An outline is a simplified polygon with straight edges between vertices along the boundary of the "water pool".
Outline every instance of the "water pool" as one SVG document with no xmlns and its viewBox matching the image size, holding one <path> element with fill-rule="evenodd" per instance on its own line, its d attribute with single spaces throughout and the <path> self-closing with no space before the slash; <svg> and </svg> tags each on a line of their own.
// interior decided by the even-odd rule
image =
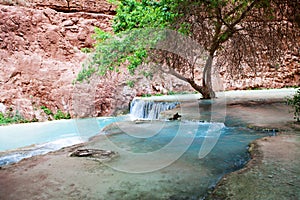
<svg viewBox="0 0 300 200">
<path fill-rule="evenodd" d="M 101 117 L 99 118 L 74 120 L 63 120 L 46 122 L 22 124 L 17 124 L 4 126 L 0 126 L 0 166 L 20 161 L 21 159 L 47 153 L 51 151 L 54 151 L 64 147 L 69 146 L 87 141 L 91 137 L 99 133 L 104 126 L 122 119 L 121 117 L 117 118 L 109 117 Z M 91 122 L 95 124 L 94 126 L 85 126 L 85 124 L 90 124 Z"/>
<path fill-rule="evenodd" d="M 223 175 L 241 168 L 249 159 L 249 155 L 247 151 L 248 144 L 252 141 L 263 136 L 263 134 L 255 132 L 249 129 L 240 127 L 226 127 L 223 123 L 181 122 L 163 122 L 163 127 L 152 136 L 147 138 L 140 137 L 136 137 L 138 131 L 143 131 L 143 127 L 148 130 L 151 126 L 155 131 L 160 122 L 144 122 L 140 124 L 136 124 L 131 122 L 121 122 L 105 130 L 108 134 L 96 137 L 86 146 L 89 148 L 97 148 L 113 150 L 118 152 L 120 156 L 112 160 L 105 163 L 106 167 L 102 166 L 99 170 L 103 170 L 107 174 L 112 174 L 113 176 L 100 182 L 101 188 L 106 187 L 98 198 L 103 199 L 132 199 L 202 199 L 207 193 L 209 188 L 213 188 Z M 208 130 L 215 126 L 220 133 L 216 144 L 208 154 L 200 159 L 198 153 L 205 143 L 205 139 L 212 136 L 207 134 Z M 193 127 L 197 127 L 195 136 L 188 132 L 183 133 L 178 135 L 178 130 L 191 127 L 191 123 Z M 179 137 L 177 142 L 167 151 L 158 151 L 174 140 L 174 137 Z M 187 138 L 192 138 L 191 142 L 183 154 L 181 145 L 188 141 Z M 174 157 L 181 155 L 173 162 L 169 162 L 170 157 Z M 153 152 L 159 152 L 156 156 L 148 156 Z M 133 155 L 138 154 L 142 156 Z"/>
<path fill-rule="evenodd" d="M 49 141 L 47 137 L 38 137 L 37 145 L 12 151 L 3 151 L 0 160 L 2 165 L 18 161 L 23 158 L 45 153 L 76 143 L 84 141 L 97 133 L 105 126 L 109 124 L 101 133 L 91 138 L 85 147 L 118 151 L 119 156 L 109 161 L 99 162 L 98 168 L 92 169 L 101 174 L 101 178 L 94 176 L 91 184 L 97 184 L 91 187 L 85 180 L 78 180 L 78 185 L 84 183 L 87 188 L 97 188 L 91 195 L 93 200 L 95 194 L 98 199 L 105 199 L 110 200 L 123 199 L 201 199 L 206 195 L 209 188 L 213 188 L 224 174 L 242 168 L 249 158 L 247 147 L 250 142 L 264 135 L 242 127 L 227 127 L 222 123 L 187 121 L 124 121 L 111 118 L 75 120 L 30 124 L 34 126 L 24 130 L 47 135 L 55 136 L 56 140 Z M 199 150 L 212 138 L 217 138 L 216 143 L 205 156 L 200 157 Z M 14 125 L 10 128 L 21 127 L 27 128 L 27 125 Z M 10 140 L 23 135 L 14 134 Z M 172 143 L 166 151 L 159 151 Z M 154 156 L 148 156 L 154 152 L 159 152 Z M 3 131 L 9 127 L 1 127 Z M 38 131 L 33 131 L 35 125 Z M 22 147 L 26 143 L 19 143 Z M 77 137 L 78 141 L 71 139 Z M 6 143 L 6 148 L 10 147 Z"/>
</svg>

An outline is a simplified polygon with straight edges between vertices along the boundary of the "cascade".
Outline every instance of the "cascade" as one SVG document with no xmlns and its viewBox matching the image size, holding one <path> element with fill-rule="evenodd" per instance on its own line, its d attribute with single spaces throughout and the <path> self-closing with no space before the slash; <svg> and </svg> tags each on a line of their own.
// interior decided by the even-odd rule
<svg viewBox="0 0 300 200">
<path fill-rule="evenodd" d="M 151 100 L 133 99 L 133 100 L 130 105 L 130 114 L 133 118 L 138 119 L 148 119 L 152 120 L 155 119 L 159 119 L 159 115 L 161 112 L 175 108 L 179 103 L 179 102 L 156 101 Z"/>
</svg>

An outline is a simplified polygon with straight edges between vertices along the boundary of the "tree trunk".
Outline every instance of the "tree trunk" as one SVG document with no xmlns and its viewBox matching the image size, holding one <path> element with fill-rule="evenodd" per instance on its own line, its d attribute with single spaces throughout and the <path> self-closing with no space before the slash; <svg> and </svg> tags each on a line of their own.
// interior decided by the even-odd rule
<svg viewBox="0 0 300 200">
<path fill-rule="evenodd" d="M 161 67 L 160 69 L 162 72 L 169 73 L 174 76 L 180 79 L 181 80 L 188 82 L 192 87 L 202 95 L 203 99 L 209 99 L 214 98 L 216 97 L 212 87 L 212 76 L 211 72 L 212 70 L 212 66 L 213 56 L 209 56 L 206 61 L 205 67 L 204 68 L 203 75 L 202 86 L 197 84 L 193 78 L 187 78 L 180 74 L 175 71 L 174 69 L 170 68 L 169 67 L 169 71 L 164 71 Z"/>
<path fill-rule="evenodd" d="M 202 86 L 201 86 L 196 83 L 194 79 L 187 79 L 176 73 L 171 73 L 182 80 L 187 81 L 194 89 L 200 93 L 201 93 L 203 99 L 211 99 L 216 97 L 212 87 L 212 76 L 211 72 L 212 70 L 212 66 L 213 56 L 209 56 L 206 61 L 206 62 L 203 73 L 202 82 Z"/>
<path fill-rule="evenodd" d="M 213 56 L 209 56 L 206 61 L 206 62 L 203 73 L 202 84 L 202 88 L 200 92 L 202 95 L 204 99 L 209 99 L 214 98 L 216 97 L 212 87 L 212 66 Z"/>
</svg>

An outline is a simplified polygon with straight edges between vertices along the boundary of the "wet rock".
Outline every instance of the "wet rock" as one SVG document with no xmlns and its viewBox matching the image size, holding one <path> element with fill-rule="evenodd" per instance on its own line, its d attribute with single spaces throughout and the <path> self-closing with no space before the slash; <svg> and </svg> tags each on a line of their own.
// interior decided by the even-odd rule
<svg viewBox="0 0 300 200">
<path fill-rule="evenodd" d="M 181 117 L 181 115 L 180 115 L 177 113 L 173 115 L 174 116 L 168 119 L 170 120 L 179 120 Z"/>
<path fill-rule="evenodd" d="M 116 152 L 108 150 L 94 149 L 78 149 L 76 150 L 69 155 L 72 157 L 86 157 L 98 159 L 103 160 L 110 159 L 118 155 Z"/>
</svg>

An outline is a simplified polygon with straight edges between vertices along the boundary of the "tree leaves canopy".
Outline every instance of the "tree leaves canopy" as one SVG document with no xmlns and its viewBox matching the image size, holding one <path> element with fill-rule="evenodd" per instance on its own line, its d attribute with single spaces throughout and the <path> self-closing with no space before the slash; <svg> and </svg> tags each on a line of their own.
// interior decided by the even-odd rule
<svg viewBox="0 0 300 200">
<path fill-rule="evenodd" d="M 173 74 L 188 82 L 197 90 L 201 92 L 201 87 L 195 81 L 195 72 L 199 67 L 175 55 L 165 52 L 159 52 L 151 53 L 151 45 L 163 38 L 157 33 L 157 37 L 139 38 L 134 34 L 149 34 L 137 29 L 156 28 L 171 28 L 191 37 L 207 50 L 215 63 L 215 67 L 225 67 L 233 74 L 243 74 L 245 67 L 250 67 L 255 71 L 258 66 L 268 62 L 272 65 L 278 65 L 281 61 L 283 55 L 288 51 L 298 51 L 299 46 L 300 8 L 300 0 L 202 0 L 198 1 L 188 0 L 125 0 L 118 2 L 117 13 L 113 22 L 114 36 L 97 29 L 95 35 L 96 43 L 92 61 L 79 75 L 78 80 L 82 80 L 97 71 L 102 75 L 111 70 L 118 70 L 118 66 L 125 63 L 132 75 L 141 62 L 151 59 L 161 63 L 168 61 L 167 71 L 172 70 Z M 211 73 L 212 64 L 203 67 L 204 73 Z M 209 81 L 205 79 L 207 74 L 203 78 L 202 86 L 206 86 Z M 153 59 L 153 55 L 159 56 Z M 210 82 L 207 87 L 211 87 Z"/>
</svg>

